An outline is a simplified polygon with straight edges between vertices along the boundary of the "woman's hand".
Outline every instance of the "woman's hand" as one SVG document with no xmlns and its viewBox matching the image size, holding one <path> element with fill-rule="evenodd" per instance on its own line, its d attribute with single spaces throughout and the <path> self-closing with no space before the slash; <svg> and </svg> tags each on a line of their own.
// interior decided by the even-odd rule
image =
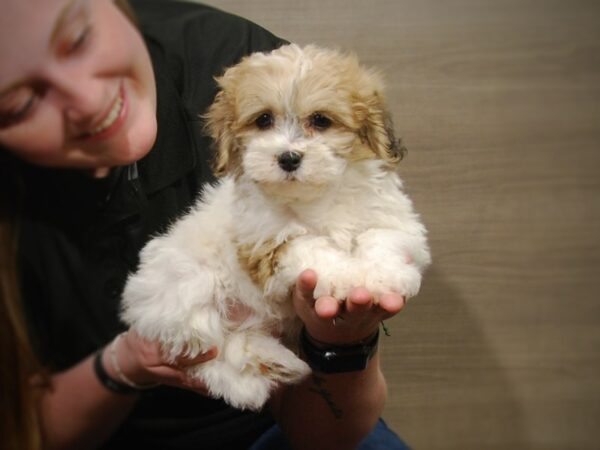
<svg viewBox="0 0 600 450">
<path fill-rule="evenodd" d="M 321 297 L 317 299 L 313 299 L 313 292 L 317 282 L 317 274 L 311 269 L 302 272 L 297 280 L 293 296 L 294 305 L 297 313 L 306 327 L 308 334 L 315 339 L 322 342 L 341 345 L 355 343 L 368 337 L 376 331 L 381 321 L 397 314 L 404 307 L 405 299 L 397 294 L 384 294 L 376 301 L 371 293 L 363 287 L 354 287 L 346 300 L 339 300 L 333 297 Z"/>
<path fill-rule="evenodd" d="M 192 358 L 182 355 L 173 362 L 168 361 L 163 352 L 160 345 L 157 341 L 150 341 L 143 338 L 134 331 L 130 329 L 107 347 L 104 352 L 104 365 L 110 376 L 116 380 L 120 379 L 118 372 L 114 366 L 110 353 L 114 350 L 118 366 L 128 379 L 141 386 L 147 385 L 162 384 L 193 390 L 204 395 L 208 394 L 206 387 L 201 380 L 190 378 L 187 374 L 186 368 L 208 361 L 216 357 L 218 351 L 214 348 Z"/>
</svg>

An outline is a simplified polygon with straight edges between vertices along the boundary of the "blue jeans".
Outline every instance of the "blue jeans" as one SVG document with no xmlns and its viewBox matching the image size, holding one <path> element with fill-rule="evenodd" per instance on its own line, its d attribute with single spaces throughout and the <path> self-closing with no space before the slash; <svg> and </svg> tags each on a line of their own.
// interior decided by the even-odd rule
<svg viewBox="0 0 600 450">
<path fill-rule="evenodd" d="M 358 446 L 356 450 L 409 450 L 409 448 L 393 431 L 388 428 L 384 421 L 380 419 L 373 430 Z M 248 450 L 292 450 L 287 442 L 280 428 L 276 425 L 267 430 Z"/>
</svg>

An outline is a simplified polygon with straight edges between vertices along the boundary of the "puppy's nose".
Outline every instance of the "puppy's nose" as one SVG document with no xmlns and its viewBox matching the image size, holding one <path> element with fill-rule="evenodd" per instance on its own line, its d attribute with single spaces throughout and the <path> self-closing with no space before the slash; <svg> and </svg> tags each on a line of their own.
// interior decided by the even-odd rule
<svg viewBox="0 0 600 450">
<path fill-rule="evenodd" d="M 289 151 L 283 153 L 278 156 L 278 165 L 284 170 L 288 172 L 292 172 L 296 170 L 300 166 L 303 154 L 293 151 Z"/>
</svg>

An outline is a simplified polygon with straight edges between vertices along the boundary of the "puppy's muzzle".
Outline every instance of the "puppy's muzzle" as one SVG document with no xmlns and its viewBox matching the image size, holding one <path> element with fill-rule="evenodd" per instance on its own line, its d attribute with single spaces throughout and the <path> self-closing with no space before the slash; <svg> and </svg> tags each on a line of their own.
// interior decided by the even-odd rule
<svg viewBox="0 0 600 450">
<path fill-rule="evenodd" d="M 300 166 L 303 155 L 300 153 L 292 151 L 288 151 L 280 154 L 277 159 L 278 164 L 284 171 L 288 172 L 292 172 L 298 169 L 299 165 Z"/>
</svg>

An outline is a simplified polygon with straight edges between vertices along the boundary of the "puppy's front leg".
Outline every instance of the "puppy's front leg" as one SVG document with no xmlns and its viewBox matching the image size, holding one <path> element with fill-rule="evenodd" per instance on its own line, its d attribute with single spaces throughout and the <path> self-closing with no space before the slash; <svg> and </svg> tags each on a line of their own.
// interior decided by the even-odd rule
<svg viewBox="0 0 600 450">
<path fill-rule="evenodd" d="M 307 269 L 313 269 L 317 274 L 318 280 L 314 293 L 315 298 L 323 296 L 332 296 L 339 299 L 344 299 L 355 284 L 356 274 L 356 261 L 351 258 L 349 254 L 335 247 L 327 237 L 321 236 L 309 236 L 305 235 L 297 238 L 290 242 L 280 259 L 280 263 L 275 285 L 283 292 L 289 293 L 290 287 L 294 285 L 301 272 Z"/>
<path fill-rule="evenodd" d="M 422 272 L 430 262 L 430 255 L 423 227 L 415 227 L 415 233 L 409 233 L 403 230 L 391 229 L 370 229 L 357 237 L 354 255 L 360 262 L 364 287 L 377 296 L 385 293 L 394 292 L 409 298 L 416 295 L 420 288 Z"/>
</svg>

